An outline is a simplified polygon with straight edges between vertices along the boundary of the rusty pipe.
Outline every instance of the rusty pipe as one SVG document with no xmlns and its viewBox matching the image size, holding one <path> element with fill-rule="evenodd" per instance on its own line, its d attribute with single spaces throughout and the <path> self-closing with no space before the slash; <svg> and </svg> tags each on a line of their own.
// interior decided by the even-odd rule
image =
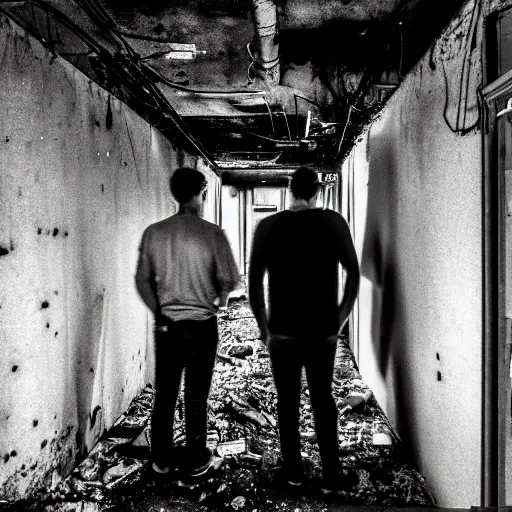
<svg viewBox="0 0 512 512">
<path fill-rule="evenodd" d="M 257 66 L 255 71 L 267 86 L 274 86 L 279 84 L 280 79 L 279 56 L 279 45 L 277 41 L 277 9 L 273 0 L 252 0 L 253 13 L 258 39 L 258 51 L 255 59 Z"/>
</svg>

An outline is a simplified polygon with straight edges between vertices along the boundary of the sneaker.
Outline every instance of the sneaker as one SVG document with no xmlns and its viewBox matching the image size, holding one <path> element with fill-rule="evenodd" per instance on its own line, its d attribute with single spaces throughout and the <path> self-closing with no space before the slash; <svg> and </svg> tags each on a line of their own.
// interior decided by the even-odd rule
<svg viewBox="0 0 512 512">
<path fill-rule="evenodd" d="M 324 479 L 323 485 L 320 489 L 321 494 L 325 497 L 331 497 L 340 495 L 344 491 L 351 489 L 357 486 L 359 482 L 359 477 L 357 471 L 351 470 L 343 469 L 336 478 Z"/>
<path fill-rule="evenodd" d="M 158 486 L 164 486 L 170 483 L 174 480 L 175 476 L 175 472 L 174 468 L 168 467 L 163 468 L 150 461 L 146 466 L 145 474 L 145 478 L 149 478 L 149 482 L 152 482 Z"/>
<path fill-rule="evenodd" d="M 202 465 L 198 466 L 194 468 L 186 469 L 185 472 L 189 477 L 193 477 L 193 478 L 202 476 L 206 474 L 212 466 L 214 461 L 214 457 L 212 453 L 210 451 L 209 459 Z"/>
</svg>

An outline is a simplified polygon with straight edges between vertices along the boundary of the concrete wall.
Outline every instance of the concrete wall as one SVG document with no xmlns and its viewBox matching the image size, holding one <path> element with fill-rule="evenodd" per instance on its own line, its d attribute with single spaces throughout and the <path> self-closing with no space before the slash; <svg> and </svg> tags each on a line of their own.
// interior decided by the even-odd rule
<svg viewBox="0 0 512 512">
<path fill-rule="evenodd" d="M 200 162 L 176 148 L 127 107 L 111 97 L 112 125 L 107 126 L 109 95 L 60 58 L 54 59 L 38 42 L 0 16 L 0 275 L 0 337 L 2 349 L 0 376 L 0 494 L 6 498 L 21 498 L 42 486 L 46 487 L 70 470 L 77 455 L 90 447 L 104 428 L 110 426 L 141 387 L 151 378 L 151 319 L 136 292 L 134 278 L 138 244 L 145 226 L 176 211 L 167 189 L 170 170 L 181 164 L 197 165 L 208 174 L 210 191 L 206 215 L 213 221 L 217 214 L 214 199 L 220 190 L 217 177 Z"/>
<path fill-rule="evenodd" d="M 482 21 L 477 2 L 471 1 L 403 82 L 379 118 L 354 149 L 343 168 L 344 186 L 352 189 L 351 222 L 360 259 L 363 277 L 356 312 L 356 343 L 361 373 L 405 441 L 431 487 L 439 505 L 445 507 L 467 507 L 480 504 L 481 478 L 482 344 L 482 164 L 476 88 L 481 84 L 480 50 Z"/>
</svg>

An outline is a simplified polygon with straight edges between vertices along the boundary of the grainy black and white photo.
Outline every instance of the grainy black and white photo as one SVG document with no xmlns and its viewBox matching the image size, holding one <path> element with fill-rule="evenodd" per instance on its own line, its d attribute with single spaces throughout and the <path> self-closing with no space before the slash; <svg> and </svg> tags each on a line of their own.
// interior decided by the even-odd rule
<svg viewBox="0 0 512 512">
<path fill-rule="evenodd" d="M 512 504 L 512 0 L 0 0 L 0 510 L 46 512 L 207 512 L 320 511 L 406 509 L 503 510 Z"/>
</svg>

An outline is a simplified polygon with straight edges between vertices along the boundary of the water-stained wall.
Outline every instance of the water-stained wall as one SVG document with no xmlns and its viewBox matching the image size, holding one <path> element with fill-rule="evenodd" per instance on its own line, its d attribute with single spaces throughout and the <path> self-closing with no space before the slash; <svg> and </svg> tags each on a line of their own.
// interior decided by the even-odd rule
<svg viewBox="0 0 512 512">
<path fill-rule="evenodd" d="M 411 449 L 412 454 L 431 487 L 439 505 L 445 507 L 468 507 L 481 504 L 482 331 L 483 286 L 482 251 L 482 162 L 477 89 L 481 82 L 482 17 L 480 11 L 481 2 L 471 0 L 405 80 L 378 119 L 344 164 L 344 183 L 353 189 L 351 219 L 361 264 L 362 280 L 357 310 L 356 340 L 361 373 Z"/>
<path fill-rule="evenodd" d="M 24 498 L 37 488 L 48 486 L 70 470 L 77 456 L 89 449 L 103 429 L 111 425 L 141 387 L 152 378 L 151 319 L 135 290 L 134 277 L 139 239 L 145 226 L 176 211 L 169 193 L 168 180 L 172 169 L 184 164 L 197 166 L 208 175 L 210 191 L 206 217 L 215 222 L 218 215 L 215 199 L 221 187 L 214 172 L 182 151 L 129 109 L 60 58 L 54 56 L 6 18 L 0 17 L 0 336 L 2 351 L 0 367 L 0 488 L 4 498 Z"/>
</svg>

